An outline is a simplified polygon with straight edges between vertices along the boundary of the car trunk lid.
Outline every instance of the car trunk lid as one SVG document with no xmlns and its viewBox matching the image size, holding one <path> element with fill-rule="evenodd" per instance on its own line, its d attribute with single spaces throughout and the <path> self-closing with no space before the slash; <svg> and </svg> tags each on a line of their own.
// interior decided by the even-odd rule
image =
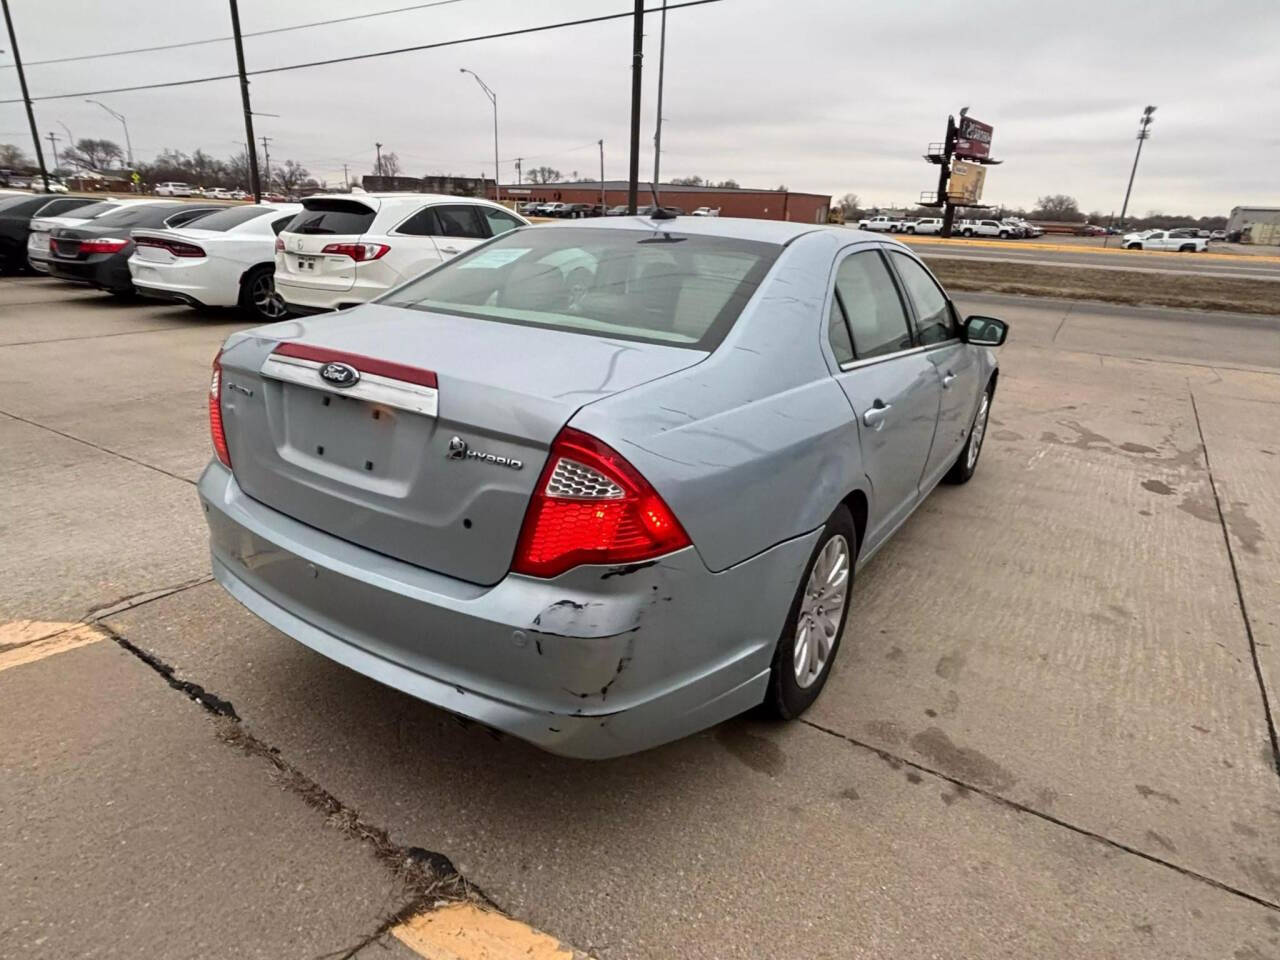
<svg viewBox="0 0 1280 960">
<path fill-rule="evenodd" d="M 222 354 L 224 421 L 237 482 L 248 495 L 296 519 L 383 554 L 471 582 L 492 585 L 507 573 L 530 496 L 554 437 L 582 405 L 688 367 L 706 356 L 703 352 L 371 304 L 346 313 L 273 325 L 233 344 Z M 356 369 L 360 379 L 346 386 L 321 374 L 335 362 Z"/>
</svg>

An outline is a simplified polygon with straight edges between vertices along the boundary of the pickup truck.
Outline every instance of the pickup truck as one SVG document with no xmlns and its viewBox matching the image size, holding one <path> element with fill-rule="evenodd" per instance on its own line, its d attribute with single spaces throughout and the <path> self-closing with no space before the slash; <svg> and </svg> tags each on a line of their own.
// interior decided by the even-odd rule
<svg viewBox="0 0 1280 960">
<path fill-rule="evenodd" d="M 705 206 L 703 206 L 696 209 L 692 212 L 692 216 L 707 217 L 718 217 L 720 214 L 720 208 L 712 208 Z"/>
<path fill-rule="evenodd" d="M 909 234 L 939 234 L 942 226 L 942 218 L 920 218 L 916 220 L 909 222 L 905 225 L 905 232 Z"/>
<path fill-rule="evenodd" d="M 1143 232 L 1127 234 L 1123 237 L 1122 244 L 1124 249 L 1148 250 L 1165 250 L 1183 252 L 1203 252 L 1207 250 L 1209 241 L 1203 238 L 1193 237 L 1172 236 L 1173 231 L 1161 230 L 1151 230 Z"/>
<path fill-rule="evenodd" d="M 860 220 L 858 224 L 858 229 L 880 232 L 887 232 L 896 233 L 902 231 L 904 226 L 902 221 L 885 215 L 878 215 L 872 218 Z"/>
<path fill-rule="evenodd" d="M 959 233 L 965 237 L 982 236 L 1006 239 L 1015 235 L 1012 228 L 995 220 L 987 220 L 964 220 L 954 228 L 953 232 Z"/>
</svg>

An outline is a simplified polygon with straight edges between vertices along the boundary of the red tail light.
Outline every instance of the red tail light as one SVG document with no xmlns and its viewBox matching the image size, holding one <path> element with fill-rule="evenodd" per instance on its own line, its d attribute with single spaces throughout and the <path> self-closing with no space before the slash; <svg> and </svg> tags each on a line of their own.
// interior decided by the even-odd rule
<svg viewBox="0 0 1280 960">
<path fill-rule="evenodd" d="M 197 258 L 206 256 L 204 249 L 194 244 L 171 239 L 147 237 L 137 237 L 134 241 L 136 247 L 153 247 L 167 250 L 176 257 L 186 257 Z"/>
<path fill-rule="evenodd" d="M 79 253 L 84 254 L 107 253 L 115 253 L 124 249 L 131 242 L 127 239 L 109 238 L 81 240 L 79 244 Z"/>
<path fill-rule="evenodd" d="M 327 245 L 322 249 L 321 253 L 345 255 L 356 261 L 369 261 L 379 259 L 391 250 L 388 245 L 375 243 L 333 243 Z"/>
<path fill-rule="evenodd" d="M 210 391 L 208 400 L 210 429 L 212 442 L 217 457 L 229 470 L 232 465 L 223 424 L 221 406 L 222 370 L 220 361 L 221 350 L 213 361 Z"/>
<path fill-rule="evenodd" d="M 285 249 L 284 241 L 281 237 L 277 236 L 275 240 L 274 249 L 275 252 L 283 252 Z"/>
<path fill-rule="evenodd" d="M 513 561 L 514 572 L 550 578 L 578 565 L 632 563 L 657 557 L 689 545 L 690 540 L 677 519 L 649 483 L 616 451 L 587 433 L 565 427 L 554 442 L 527 511 Z"/>
</svg>

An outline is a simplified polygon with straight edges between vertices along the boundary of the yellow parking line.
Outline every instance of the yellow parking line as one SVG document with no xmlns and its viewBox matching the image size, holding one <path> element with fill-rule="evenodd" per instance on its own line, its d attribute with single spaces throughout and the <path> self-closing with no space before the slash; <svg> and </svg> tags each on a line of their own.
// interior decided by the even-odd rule
<svg viewBox="0 0 1280 960">
<path fill-rule="evenodd" d="M 994 240 L 970 238 L 954 238 L 948 239 L 899 233 L 894 238 L 910 244 L 991 247 L 1025 250 L 1029 249 L 1086 254 L 1115 254 L 1127 257 L 1167 257 L 1170 251 L 1125 250 L 1119 246 L 1109 247 L 1100 247 L 1021 240 Z M 1197 259 L 1209 258 L 1232 261 L 1244 265 L 1254 262 L 1274 263 L 1280 261 L 1280 257 L 1228 254 L 1206 252 L 1194 254 Z"/>
<path fill-rule="evenodd" d="M 0 672 L 100 641 L 105 638 L 105 634 L 96 627 L 86 624 L 23 620 L 0 625 Z"/>
<path fill-rule="evenodd" d="M 420 914 L 392 928 L 391 933 L 408 947 L 429 960 L 554 960 L 570 960 L 581 955 L 552 937 L 525 924 L 468 902 L 460 902 Z"/>
</svg>

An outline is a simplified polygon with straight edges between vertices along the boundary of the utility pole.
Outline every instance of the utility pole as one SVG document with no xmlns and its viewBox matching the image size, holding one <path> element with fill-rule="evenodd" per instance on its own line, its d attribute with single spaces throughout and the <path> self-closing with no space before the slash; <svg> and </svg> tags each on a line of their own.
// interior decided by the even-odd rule
<svg viewBox="0 0 1280 960">
<path fill-rule="evenodd" d="M 246 150 L 249 168 L 250 188 L 256 204 L 262 201 L 262 192 L 256 153 L 254 146 L 255 140 L 250 100 L 249 85 L 247 78 L 238 10 L 237 0 L 229 0 L 241 94 L 246 136 Z"/>
<path fill-rule="evenodd" d="M 516 158 L 515 165 L 517 176 L 517 183 L 522 185 L 522 158 Z"/>
<path fill-rule="evenodd" d="M 268 145 L 272 138 L 265 136 L 258 138 L 262 141 L 264 152 L 264 180 L 268 191 L 270 190 L 271 182 L 269 155 L 269 149 Z"/>
<path fill-rule="evenodd" d="M 1152 122 L 1152 116 L 1158 107 L 1150 106 L 1145 107 L 1140 123 L 1140 127 L 1137 136 L 1138 144 L 1120 216 L 1120 229 L 1123 230 L 1126 213 L 1143 143 L 1150 135 L 1148 128 Z"/>
<path fill-rule="evenodd" d="M 348 163 L 343 163 L 344 171 L 344 189 L 349 192 L 350 190 L 350 185 L 348 173 Z"/>
<path fill-rule="evenodd" d="M 603 139 L 598 140 L 600 159 L 600 178 L 601 200 L 601 212 L 602 216 L 606 212 L 607 208 L 604 174 L 604 162 Z"/>
<path fill-rule="evenodd" d="M 944 238 L 950 238 L 955 214 L 955 206 L 950 202 L 948 190 L 948 183 L 951 171 L 951 162 L 954 150 L 957 126 L 953 115 L 948 115 L 944 147 L 944 151 L 940 169 L 937 199 L 944 202 L 944 215 L 939 235 Z"/>
<path fill-rule="evenodd" d="M 660 166 L 661 138 L 663 118 L 663 98 L 665 63 L 665 39 L 667 12 L 667 0 L 663 0 L 661 19 L 659 66 L 659 72 L 657 94 L 657 115 L 654 142 L 654 169 L 653 180 L 655 192 L 660 181 Z"/>
<path fill-rule="evenodd" d="M 45 137 L 50 141 L 53 159 L 53 168 L 55 175 L 59 165 L 56 147 L 56 143 L 59 138 L 55 133 L 51 132 Z"/>
<path fill-rule="evenodd" d="M 44 162 L 42 150 L 23 68 L 10 12 L 8 0 L 0 0 L 2 6 L 14 60 L 14 64 L 18 75 L 22 97 L 24 102 L 38 164 L 46 193 L 49 191 L 48 176 Z"/>
<path fill-rule="evenodd" d="M 634 9 L 632 68 L 632 86 L 628 202 L 628 213 L 635 216 L 637 209 L 638 178 L 639 172 L 639 148 L 642 82 L 644 0 L 635 0 Z"/>
<path fill-rule="evenodd" d="M 382 175 L 382 164 L 380 151 L 383 143 L 377 142 L 375 144 L 377 155 L 375 170 L 380 178 Z"/>
</svg>

